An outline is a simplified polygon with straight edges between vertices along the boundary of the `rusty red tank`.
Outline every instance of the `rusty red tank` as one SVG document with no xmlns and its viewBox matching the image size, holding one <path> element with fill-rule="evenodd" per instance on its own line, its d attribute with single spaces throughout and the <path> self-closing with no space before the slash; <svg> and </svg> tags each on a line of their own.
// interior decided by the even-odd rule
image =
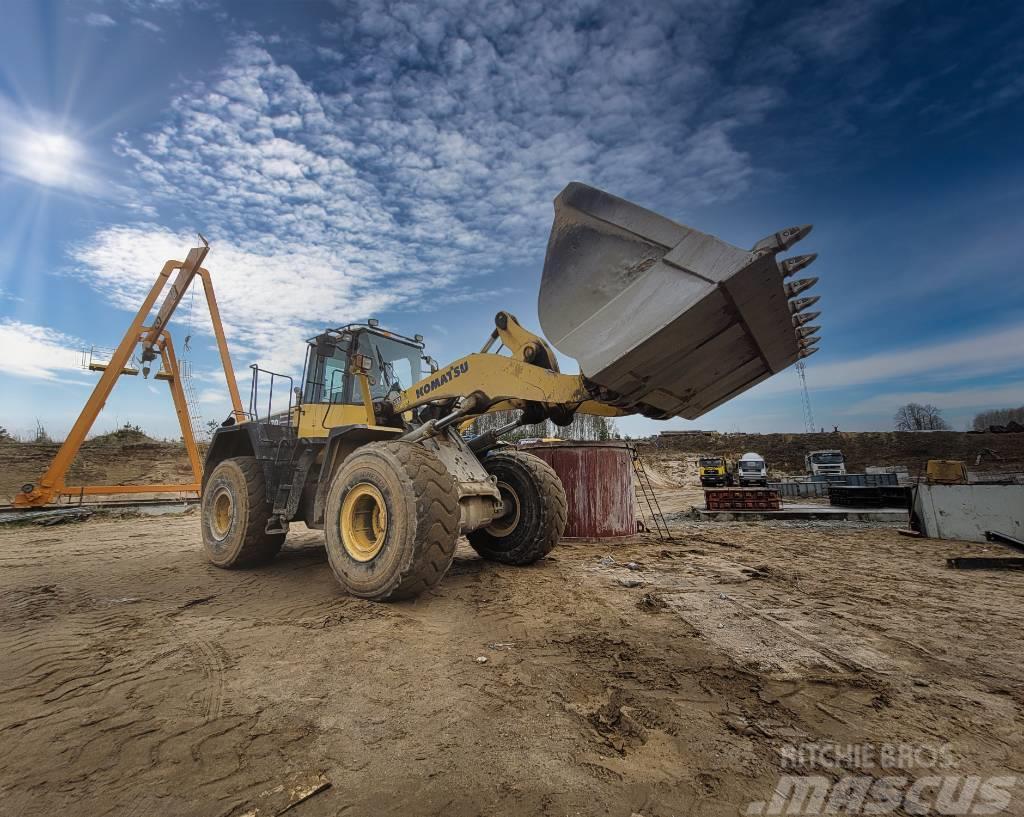
<svg viewBox="0 0 1024 817">
<path fill-rule="evenodd" d="M 525 447 L 529 452 L 545 460 L 557 473 L 565 489 L 568 507 L 568 518 L 564 538 L 607 538 L 631 535 L 637 531 L 634 503 L 632 453 L 628 443 L 620 441 L 582 441 L 577 442 L 537 443 Z"/>
</svg>

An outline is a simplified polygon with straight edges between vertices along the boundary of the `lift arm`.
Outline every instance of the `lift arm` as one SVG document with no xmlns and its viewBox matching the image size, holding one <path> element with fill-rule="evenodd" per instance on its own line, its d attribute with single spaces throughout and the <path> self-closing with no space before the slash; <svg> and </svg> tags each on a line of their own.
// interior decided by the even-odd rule
<svg viewBox="0 0 1024 817">
<path fill-rule="evenodd" d="M 544 339 L 524 329 L 510 313 L 500 311 L 495 318 L 496 328 L 480 353 L 470 354 L 432 373 L 401 393 L 392 403 L 394 413 L 402 413 L 428 403 L 476 395 L 479 408 L 473 411 L 473 415 L 514 408 L 525 408 L 530 404 L 540 404 L 549 410 L 560 410 L 563 418 L 579 413 L 607 416 L 623 416 L 632 412 L 595 400 L 582 375 L 568 375 L 559 372 L 554 353 Z M 512 353 L 510 357 L 489 351 L 497 340 Z"/>
</svg>

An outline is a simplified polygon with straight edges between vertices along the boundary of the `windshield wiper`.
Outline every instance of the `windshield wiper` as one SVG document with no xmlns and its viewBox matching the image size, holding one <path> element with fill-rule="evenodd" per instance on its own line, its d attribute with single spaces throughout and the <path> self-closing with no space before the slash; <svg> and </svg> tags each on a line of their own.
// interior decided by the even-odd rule
<svg viewBox="0 0 1024 817">
<path fill-rule="evenodd" d="M 379 347 L 375 345 L 375 349 L 382 378 L 386 379 L 384 384 L 388 387 L 385 393 L 387 393 L 394 389 L 401 391 L 401 386 L 395 377 L 393 364 L 385 361 L 380 351 Z"/>
</svg>

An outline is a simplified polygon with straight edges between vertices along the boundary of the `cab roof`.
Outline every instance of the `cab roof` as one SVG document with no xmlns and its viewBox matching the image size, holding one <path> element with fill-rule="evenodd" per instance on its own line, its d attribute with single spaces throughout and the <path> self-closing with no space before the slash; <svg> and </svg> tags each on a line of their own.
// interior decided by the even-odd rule
<svg viewBox="0 0 1024 817">
<path fill-rule="evenodd" d="M 351 323 L 340 327 L 327 329 L 319 335 L 307 339 L 307 343 L 313 344 L 319 339 L 325 337 L 339 338 L 348 335 L 355 335 L 363 333 L 368 333 L 403 343 L 422 350 L 425 348 L 422 336 L 418 335 L 412 338 L 382 328 L 377 325 L 372 325 L 368 323 Z"/>
</svg>

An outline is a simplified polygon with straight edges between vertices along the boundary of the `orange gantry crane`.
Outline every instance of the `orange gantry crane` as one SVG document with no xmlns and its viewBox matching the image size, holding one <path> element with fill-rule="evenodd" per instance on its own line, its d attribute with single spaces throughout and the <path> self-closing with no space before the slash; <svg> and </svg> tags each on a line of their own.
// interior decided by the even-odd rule
<svg viewBox="0 0 1024 817">
<path fill-rule="evenodd" d="M 124 494 L 159 493 L 199 493 L 202 479 L 202 462 L 191 425 L 181 372 L 167 324 L 196 276 L 201 279 L 236 422 L 242 422 L 244 415 L 209 271 L 201 266 L 209 250 L 209 243 L 200 235 L 200 245 L 191 249 L 183 262 L 168 259 L 120 343 L 106 364 L 92 364 L 89 368 L 102 371 L 101 377 L 69 433 L 46 471 L 35 484 L 25 484 L 13 500 L 14 507 L 36 507 L 67 499 Z M 160 365 L 156 378 L 168 382 L 193 476 L 193 482 L 178 484 L 109 485 L 69 486 L 64 483 L 67 472 L 121 375 L 138 375 L 138 370 L 128 366 L 137 347 L 141 347 L 141 358 L 144 376 L 148 374 L 149 364 L 159 359 Z M 153 321 L 147 326 L 146 321 L 175 269 L 177 274 Z"/>
</svg>

